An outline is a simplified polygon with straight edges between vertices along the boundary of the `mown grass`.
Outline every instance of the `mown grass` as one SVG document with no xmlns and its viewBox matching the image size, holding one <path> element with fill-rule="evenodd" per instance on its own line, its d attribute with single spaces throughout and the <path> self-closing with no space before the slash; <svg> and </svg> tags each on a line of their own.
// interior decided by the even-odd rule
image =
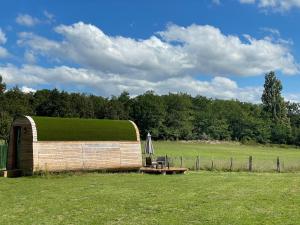
<svg viewBox="0 0 300 225">
<path fill-rule="evenodd" d="M 1 210 L 0 217 L 1 224 L 121 224 L 139 225 L 164 224 L 210 224 L 223 225 L 234 224 L 238 225 L 251 224 L 300 224 L 300 176 L 296 173 L 276 174 L 238 173 L 200 172 L 183 175 L 160 176 L 156 175 L 126 174 L 86 174 L 79 176 L 67 176 L 25 177 L 14 179 L 0 178 L 0 206 Z"/>
<path fill-rule="evenodd" d="M 214 164 L 214 169 L 221 170 L 229 170 L 230 166 L 230 158 L 233 158 L 233 171 L 243 171 L 248 169 L 248 162 L 249 156 L 253 156 L 253 171 L 267 171 L 271 172 L 276 170 L 276 161 L 278 156 L 280 159 L 280 163 L 281 171 L 300 171 L 300 149 L 291 147 L 270 147 L 262 145 L 242 145 L 238 143 L 209 144 L 197 142 L 179 142 L 157 141 L 158 142 L 153 142 L 155 150 L 155 155 L 168 155 L 176 166 L 180 166 L 180 157 L 183 156 L 183 166 L 187 167 L 191 169 L 195 169 L 196 156 L 200 156 L 200 165 L 201 169 L 211 170 L 212 160 Z"/>
<path fill-rule="evenodd" d="M 41 117 L 40 117 L 33 117 L 37 127 L 38 139 L 40 141 L 120 141 L 118 140 L 127 141 L 136 141 L 136 134 L 135 129 L 132 124 L 128 121 L 124 120 L 106 120 L 90 119 L 68 118 Z"/>
</svg>

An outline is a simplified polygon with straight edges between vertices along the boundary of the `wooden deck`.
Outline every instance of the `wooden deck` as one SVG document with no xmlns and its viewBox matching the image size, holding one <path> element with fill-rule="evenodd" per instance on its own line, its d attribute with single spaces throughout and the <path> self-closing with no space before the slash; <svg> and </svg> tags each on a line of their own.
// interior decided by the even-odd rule
<svg viewBox="0 0 300 225">
<path fill-rule="evenodd" d="M 173 167 L 157 168 L 146 167 L 142 167 L 141 169 L 140 167 L 140 171 L 141 173 L 156 174 L 164 174 L 162 175 L 171 174 L 183 174 L 189 169 L 185 168 L 177 168 Z"/>
</svg>

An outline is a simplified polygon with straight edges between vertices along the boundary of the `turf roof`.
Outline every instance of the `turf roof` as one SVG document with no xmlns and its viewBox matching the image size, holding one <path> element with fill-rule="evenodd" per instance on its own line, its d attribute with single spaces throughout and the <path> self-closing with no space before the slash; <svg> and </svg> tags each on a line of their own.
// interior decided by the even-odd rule
<svg viewBox="0 0 300 225">
<path fill-rule="evenodd" d="M 135 141 L 137 140 L 135 128 L 131 122 L 126 120 L 108 120 L 90 119 L 68 118 L 42 117 L 37 117 L 32 117 L 36 124 L 37 130 L 38 141 Z"/>
</svg>

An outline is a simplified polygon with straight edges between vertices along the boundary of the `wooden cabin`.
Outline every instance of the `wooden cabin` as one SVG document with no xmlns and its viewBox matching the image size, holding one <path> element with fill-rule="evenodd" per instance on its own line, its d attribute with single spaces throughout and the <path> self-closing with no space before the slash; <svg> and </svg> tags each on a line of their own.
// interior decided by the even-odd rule
<svg viewBox="0 0 300 225">
<path fill-rule="evenodd" d="M 108 120 L 88 119 L 37 117 L 22 116 L 13 121 L 10 133 L 10 138 L 8 150 L 7 171 L 21 170 L 23 174 L 29 174 L 40 171 L 63 171 L 86 170 L 104 170 L 108 169 L 119 170 L 128 170 L 137 169 L 142 166 L 142 156 L 139 131 L 134 122 L 122 120 Z"/>
</svg>

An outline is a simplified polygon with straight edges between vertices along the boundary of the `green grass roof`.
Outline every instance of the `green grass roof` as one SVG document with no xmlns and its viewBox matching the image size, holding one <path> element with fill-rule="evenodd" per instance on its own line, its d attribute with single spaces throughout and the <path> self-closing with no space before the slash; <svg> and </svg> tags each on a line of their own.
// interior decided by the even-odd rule
<svg viewBox="0 0 300 225">
<path fill-rule="evenodd" d="M 40 117 L 32 117 L 36 124 L 37 130 L 38 141 L 135 141 L 137 140 L 135 128 L 134 128 L 133 124 L 126 120 L 108 120 L 90 119 L 68 118 L 41 117 Z"/>
</svg>

